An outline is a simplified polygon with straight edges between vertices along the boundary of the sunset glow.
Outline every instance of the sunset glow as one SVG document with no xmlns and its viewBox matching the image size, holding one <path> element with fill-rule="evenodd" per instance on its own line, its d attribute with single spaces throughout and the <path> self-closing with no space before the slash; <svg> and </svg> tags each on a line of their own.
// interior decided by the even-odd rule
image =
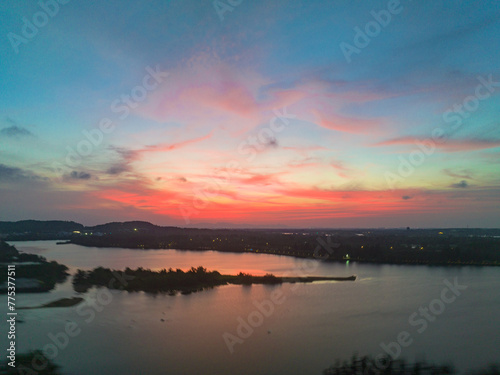
<svg viewBox="0 0 500 375">
<path fill-rule="evenodd" d="M 18 44 L 16 53 L 9 38 L 2 39 L 0 121 L 0 220 L 42 219 L 75 220 L 90 225 L 107 221 L 146 220 L 157 224 L 182 226 L 257 227 L 500 227 L 500 134 L 498 124 L 500 93 L 498 2 L 469 3 L 455 9 L 438 0 L 430 13 L 419 2 L 401 1 L 401 10 L 364 48 L 346 58 L 340 43 L 354 43 L 355 29 L 372 19 L 369 11 L 385 9 L 385 2 L 260 2 L 244 1 L 221 21 L 211 2 L 171 1 L 162 5 L 163 10 L 138 3 L 110 1 L 98 3 L 69 2 L 27 43 Z M 1 35 L 21 34 L 23 18 L 39 10 L 35 1 L 0 6 L 10 16 L 0 25 Z M 91 17 L 95 11 L 113 14 L 112 19 Z"/>
</svg>

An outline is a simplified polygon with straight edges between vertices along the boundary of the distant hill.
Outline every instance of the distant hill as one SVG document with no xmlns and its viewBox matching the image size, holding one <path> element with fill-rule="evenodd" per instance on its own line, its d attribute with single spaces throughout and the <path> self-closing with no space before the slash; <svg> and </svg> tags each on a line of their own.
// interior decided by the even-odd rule
<svg viewBox="0 0 500 375">
<path fill-rule="evenodd" d="M 18 222 L 6 221 L 0 221 L 0 233 L 4 234 L 23 233 L 47 233 L 70 232 L 85 229 L 82 224 L 71 221 L 48 221 L 28 220 L 16 221 Z"/>
<path fill-rule="evenodd" d="M 42 234 L 66 232 L 71 233 L 74 231 L 87 232 L 128 232 L 136 230 L 144 231 L 163 230 L 176 227 L 161 227 L 148 222 L 142 221 L 114 222 L 86 227 L 82 224 L 71 221 L 48 221 L 24 220 L 15 222 L 7 221 L 0 221 L 0 234 L 6 234 L 10 235 L 15 234 Z"/>
<path fill-rule="evenodd" d="M 44 240 L 71 239 L 75 232 L 78 231 L 76 235 L 88 233 L 89 234 L 108 234 L 112 233 L 116 234 L 131 233 L 137 232 L 153 234 L 160 233 L 171 233 L 182 229 L 175 227 L 159 226 L 148 222 L 142 221 L 114 222 L 87 227 L 79 223 L 71 221 L 48 221 L 24 220 L 15 222 L 7 221 L 0 221 L 0 238 L 7 240 Z"/>
<path fill-rule="evenodd" d="M 132 231 L 136 229 L 142 231 L 146 231 L 163 230 L 167 228 L 174 228 L 172 227 L 164 227 L 158 226 L 148 222 L 142 221 L 130 221 L 126 222 L 114 222 L 83 228 L 87 231 L 102 232 L 128 232 Z"/>
</svg>

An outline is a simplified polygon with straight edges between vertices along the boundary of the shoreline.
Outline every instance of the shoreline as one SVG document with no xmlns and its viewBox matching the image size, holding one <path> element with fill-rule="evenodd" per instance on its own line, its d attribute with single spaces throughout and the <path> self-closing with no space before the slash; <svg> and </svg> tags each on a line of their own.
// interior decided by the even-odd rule
<svg viewBox="0 0 500 375">
<path fill-rule="evenodd" d="M 290 257 L 300 259 L 311 259 L 325 262 L 338 263 L 355 262 L 364 264 L 397 265 L 404 265 L 453 267 L 471 266 L 488 267 L 496 267 L 500 266 L 500 261 L 457 261 L 453 260 L 433 262 L 431 261 L 402 259 L 393 261 L 369 259 L 363 259 L 358 257 L 347 259 L 323 259 L 320 257 L 292 254 L 281 252 L 260 250 L 256 251 L 220 250 L 211 248 L 201 249 L 164 248 L 156 247 L 145 247 L 119 246 L 88 244 L 80 243 L 69 240 L 63 244 L 72 244 L 84 247 L 107 248 L 119 248 L 131 250 L 146 251 L 164 250 L 187 251 L 199 252 L 212 251 L 221 253 L 242 254 L 263 254 Z"/>
</svg>

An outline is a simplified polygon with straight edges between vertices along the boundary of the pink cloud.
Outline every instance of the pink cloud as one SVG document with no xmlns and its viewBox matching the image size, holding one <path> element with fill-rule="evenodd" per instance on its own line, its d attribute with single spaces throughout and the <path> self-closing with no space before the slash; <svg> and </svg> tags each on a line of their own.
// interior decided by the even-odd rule
<svg viewBox="0 0 500 375">
<path fill-rule="evenodd" d="M 238 181 L 245 184 L 254 185 L 267 185 L 274 184 L 278 183 L 277 177 L 278 175 L 282 175 L 285 173 L 278 173 L 274 174 L 256 174 L 250 177 L 241 179 Z"/>
<path fill-rule="evenodd" d="M 204 136 L 183 141 L 174 143 L 168 143 L 153 145 L 149 145 L 142 149 L 135 151 L 140 153 L 147 152 L 166 152 L 175 150 L 189 145 L 198 143 L 208 139 L 212 137 L 212 132 Z"/>
<path fill-rule="evenodd" d="M 337 170 L 337 174 L 341 177 L 346 178 L 350 177 L 348 175 L 351 171 L 349 168 L 345 167 L 344 163 L 340 161 L 335 161 L 330 163 L 330 166 Z"/>
<path fill-rule="evenodd" d="M 316 116 L 318 125 L 328 129 L 355 134 L 360 134 L 379 133 L 382 124 L 379 120 L 348 117 L 336 114 L 321 112 L 317 110 L 313 110 L 312 113 Z"/>
<path fill-rule="evenodd" d="M 271 110 L 293 106 L 294 112 L 300 119 L 310 119 L 325 128 L 351 133 L 360 134 L 379 132 L 384 122 L 380 120 L 351 117 L 341 113 L 344 105 L 387 99 L 390 95 L 386 93 L 373 92 L 365 88 L 358 89 L 345 87 L 341 84 L 321 82 L 313 79 L 296 84 L 292 88 L 284 87 L 253 70 L 237 68 L 214 57 L 203 56 L 199 59 L 195 58 L 187 65 L 174 69 L 159 89 L 151 93 L 147 101 L 137 109 L 138 113 L 148 118 L 163 122 L 178 122 L 195 129 L 206 126 L 227 129 L 238 135 L 268 121 L 274 116 Z M 332 93 L 332 84 L 337 91 Z"/>
<path fill-rule="evenodd" d="M 182 66 L 172 72 L 159 89 L 151 93 L 147 102 L 137 108 L 137 113 L 145 117 L 164 122 L 181 122 L 186 128 L 197 129 L 205 127 L 226 129 L 236 134 L 249 130 L 271 119 L 274 115 L 271 111 L 291 104 L 301 99 L 305 94 L 297 90 L 276 90 L 263 95 L 261 90 L 272 82 L 256 72 L 249 70 L 244 70 L 234 67 L 215 59 L 210 63 L 195 61 L 188 66 Z"/>
</svg>

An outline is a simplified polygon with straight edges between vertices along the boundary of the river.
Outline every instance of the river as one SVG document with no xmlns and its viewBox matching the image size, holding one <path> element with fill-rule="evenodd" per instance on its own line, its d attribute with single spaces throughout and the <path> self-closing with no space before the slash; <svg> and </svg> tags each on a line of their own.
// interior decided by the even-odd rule
<svg viewBox="0 0 500 375">
<path fill-rule="evenodd" d="M 17 353 L 46 347 L 66 374 L 131 374 L 319 374 L 337 359 L 349 359 L 354 353 L 376 355 L 384 353 L 383 345 L 409 360 L 421 360 L 452 363 L 461 371 L 500 361 L 500 267 L 451 267 L 330 263 L 274 255 L 166 250 L 136 250 L 117 248 L 89 248 L 70 244 L 56 245 L 56 241 L 10 242 L 23 252 L 35 253 L 67 265 L 73 271 L 101 266 L 116 269 L 143 267 L 157 270 L 168 267 L 185 269 L 199 265 L 225 273 L 247 272 L 262 275 L 268 272 L 282 276 L 312 275 L 323 276 L 359 276 L 355 282 L 322 282 L 307 284 L 260 285 L 244 286 L 230 285 L 188 295 L 171 296 L 92 289 L 84 295 L 85 301 L 77 307 L 23 310 L 18 317 L 24 321 L 17 324 Z M 17 306 L 33 306 L 60 298 L 76 295 L 69 280 L 50 293 L 17 295 Z M 72 323 L 73 338 L 64 333 L 68 323 Z M 401 344 L 391 344 L 400 337 Z M 420 309 L 428 309 L 425 317 Z"/>
</svg>

